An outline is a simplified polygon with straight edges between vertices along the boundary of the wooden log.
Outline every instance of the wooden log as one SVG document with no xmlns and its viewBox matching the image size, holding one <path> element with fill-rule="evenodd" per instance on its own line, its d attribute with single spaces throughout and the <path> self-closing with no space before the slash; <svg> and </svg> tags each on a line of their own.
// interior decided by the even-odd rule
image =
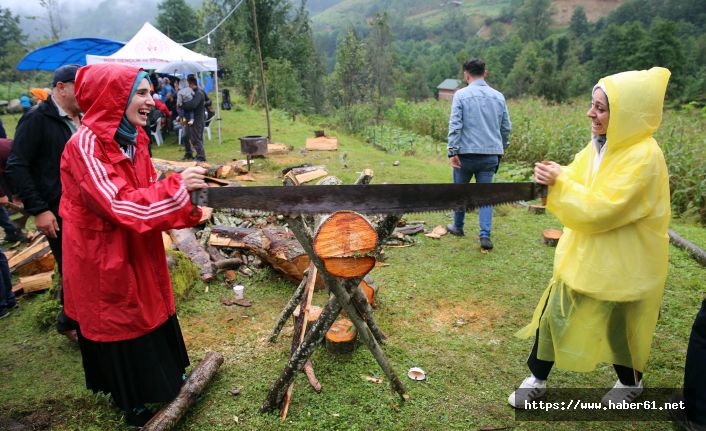
<svg viewBox="0 0 706 431">
<path fill-rule="evenodd" d="M 52 277 L 55 271 L 51 270 L 46 272 L 24 277 L 19 277 L 18 282 L 11 288 L 14 293 L 21 291 L 25 294 L 50 289 L 52 285 Z"/>
<path fill-rule="evenodd" d="M 178 249 L 184 253 L 196 264 L 199 269 L 201 279 L 205 282 L 212 280 L 215 276 L 215 270 L 208 253 L 204 250 L 196 239 L 193 231 L 190 227 L 183 229 L 173 229 L 168 232 Z"/>
<path fill-rule="evenodd" d="M 341 319 L 336 321 L 326 333 L 325 342 L 325 346 L 328 352 L 336 354 L 351 353 L 355 349 L 357 338 L 357 332 L 352 322 L 347 319 Z"/>
<path fill-rule="evenodd" d="M 529 213 L 538 215 L 545 214 L 546 210 L 546 206 L 540 205 L 529 205 L 528 210 Z"/>
<path fill-rule="evenodd" d="M 326 269 L 332 275 L 347 279 L 363 276 L 375 266 L 375 257 L 365 255 L 374 250 L 378 238 L 375 230 L 367 219 L 359 214 L 349 211 L 341 211 L 333 214 L 322 222 L 317 231 L 312 244 L 314 253 L 323 261 Z"/>
<path fill-rule="evenodd" d="M 170 236 L 167 232 L 162 232 L 162 237 L 163 243 L 165 250 L 172 250 L 173 248 L 173 242 Z"/>
<path fill-rule="evenodd" d="M 369 304 L 374 307 L 376 306 L 376 301 L 377 287 L 374 283 L 370 282 L 372 280 L 367 280 L 363 279 L 359 286 L 366 298 L 368 303 Z"/>
<path fill-rule="evenodd" d="M 203 392 L 210 381 L 215 375 L 219 368 L 225 360 L 221 354 L 214 352 L 208 352 L 200 363 L 191 372 L 188 379 L 184 383 L 175 399 L 160 409 L 141 430 L 146 431 L 164 431 L 173 429 L 191 406 L 196 402 L 199 395 Z"/>
<path fill-rule="evenodd" d="M 20 276 L 27 276 L 53 270 L 55 263 L 54 257 L 51 251 L 48 240 L 42 234 L 26 248 L 10 258 L 8 261 L 8 265 L 12 274 Z"/>
<path fill-rule="evenodd" d="M 209 244 L 218 247 L 233 247 L 245 249 L 253 253 L 269 264 L 276 270 L 292 280 L 298 281 L 304 279 L 304 272 L 311 260 L 292 233 L 287 228 L 279 226 L 268 227 L 263 229 L 253 228 L 243 228 L 228 226 L 214 225 L 211 230 L 212 234 L 209 239 Z"/>
<path fill-rule="evenodd" d="M 359 176 L 356 180 L 355 183 L 357 185 L 365 185 L 370 184 L 374 176 L 374 172 L 372 169 L 368 169 L 366 168 L 361 172 Z"/>
<path fill-rule="evenodd" d="M 563 231 L 556 229 L 545 229 L 543 231 L 542 238 L 544 243 L 552 247 L 556 247 Z"/>
<path fill-rule="evenodd" d="M 311 151 L 334 151 L 338 150 L 338 141 L 337 137 L 333 136 L 323 136 L 319 137 L 311 138 L 306 138 L 306 150 Z"/>
<path fill-rule="evenodd" d="M 672 229 L 669 229 L 668 232 L 670 243 L 677 247 L 689 252 L 696 261 L 703 266 L 706 266 L 706 252 L 695 244 L 689 241 L 682 237 Z"/>
<path fill-rule="evenodd" d="M 268 155 L 278 155 L 287 154 L 290 152 L 290 148 L 283 144 L 277 143 L 269 143 L 267 146 L 267 151 Z"/>
<path fill-rule="evenodd" d="M 307 166 L 305 167 L 298 167 L 290 169 L 285 174 L 285 179 L 292 183 L 286 185 L 300 185 L 328 175 L 327 170 L 322 166 Z"/>
</svg>

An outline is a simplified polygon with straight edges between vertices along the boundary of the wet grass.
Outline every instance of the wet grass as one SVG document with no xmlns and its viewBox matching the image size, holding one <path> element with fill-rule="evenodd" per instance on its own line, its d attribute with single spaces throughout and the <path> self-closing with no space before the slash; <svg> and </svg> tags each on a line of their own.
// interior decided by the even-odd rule
<svg viewBox="0 0 706 431">
<path fill-rule="evenodd" d="M 492 235 L 496 247 L 490 254 L 479 254 L 476 232 L 477 212 L 467 215 L 467 237 L 419 238 L 415 247 L 386 249 L 388 266 L 376 268 L 372 274 L 380 288 L 376 320 L 389 338 L 384 350 L 412 397 L 402 405 L 387 383 L 373 384 L 360 376 L 384 376 L 371 355 L 361 344 L 352 355 L 335 356 L 320 348 L 312 358 L 324 391 L 317 396 L 300 376 L 297 380 L 287 420 L 281 423 L 277 415 L 261 415 L 257 410 L 287 361 L 292 327 L 286 327 L 276 345 L 265 340 L 295 286 L 266 268 L 250 279 L 241 279 L 253 308 L 223 307 L 220 299 L 232 294 L 222 281 L 212 282 L 207 291 L 201 287 L 179 306 L 180 320 L 193 365 L 211 349 L 223 353 L 226 360 L 201 400 L 180 423 L 178 430 L 420 430 L 497 428 L 571 430 L 671 429 L 670 423 L 612 422 L 516 422 L 505 397 L 528 374 L 524 362 L 532 343 L 512 335 L 529 321 L 535 306 L 551 275 L 553 250 L 540 243 L 541 229 L 561 226 L 552 215 L 530 215 L 523 207 L 503 206 L 496 208 Z M 21 299 L 21 307 L 0 323 L 0 429 L 23 425 L 28 429 L 84 430 L 127 429 L 106 396 L 97 396 L 85 389 L 79 351 L 52 330 L 40 330 L 33 317 L 45 298 L 42 294 Z M 445 157 L 396 155 L 380 152 L 354 137 L 338 134 L 341 145 L 339 152 L 303 153 L 304 141 L 315 127 L 274 114 L 273 140 L 296 147 L 290 154 L 255 160 L 255 175 L 267 184 L 278 184 L 277 173 L 282 167 L 307 162 L 323 165 L 347 182 L 351 182 L 362 168 L 374 169 L 376 182 L 447 182 L 451 175 Z M 685 349 L 693 319 L 706 290 L 704 270 L 684 252 L 671 247 L 668 282 L 645 381 L 649 387 L 677 387 L 682 385 Z M 224 143 L 208 142 L 205 147 L 210 162 L 240 158 L 237 136 L 266 133 L 262 112 L 245 109 L 223 113 Z M 559 387 L 611 387 L 615 379 L 611 365 L 586 374 L 554 370 L 550 384 Z M 674 221 L 673 228 L 702 247 L 706 247 L 704 227 Z M 447 213 L 407 215 L 409 220 L 425 220 L 430 228 L 450 222 Z M 172 140 L 154 151 L 157 158 L 178 158 L 181 150 Z M 429 378 L 423 383 L 403 377 L 413 365 L 425 369 Z M 506 165 L 500 169 L 501 180 L 516 168 Z M 319 291 L 314 302 L 321 305 L 327 298 Z M 236 397 L 227 393 L 234 387 L 241 391 Z"/>
</svg>

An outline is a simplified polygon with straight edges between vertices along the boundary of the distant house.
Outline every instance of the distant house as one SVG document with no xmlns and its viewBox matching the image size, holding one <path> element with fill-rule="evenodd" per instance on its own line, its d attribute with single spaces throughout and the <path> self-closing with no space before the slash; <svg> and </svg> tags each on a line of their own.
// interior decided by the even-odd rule
<svg viewBox="0 0 706 431">
<path fill-rule="evenodd" d="M 447 100 L 451 101 L 455 92 L 461 87 L 462 81 L 457 79 L 445 79 L 442 83 L 437 86 L 437 100 Z"/>
</svg>

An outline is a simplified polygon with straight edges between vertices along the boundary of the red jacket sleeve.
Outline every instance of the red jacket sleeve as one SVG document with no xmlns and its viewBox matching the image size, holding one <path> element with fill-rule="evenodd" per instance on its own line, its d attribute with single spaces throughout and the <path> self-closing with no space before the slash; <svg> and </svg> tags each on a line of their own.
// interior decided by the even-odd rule
<svg viewBox="0 0 706 431">
<path fill-rule="evenodd" d="M 79 147 L 73 139 L 65 149 L 64 162 L 69 163 L 73 178 L 77 180 L 81 196 L 86 205 L 101 217 L 115 224 L 137 232 L 144 232 L 152 230 L 165 230 L 195 226 L 201 217 L 201 209 L 193 212 L 188 191 L 183 185 L 179 174 L 174 174 L 145 188 L 134 188 L 116 171 L 112 164 L 104 162 L 94 154 L 91 147 Z"/>
</svg>

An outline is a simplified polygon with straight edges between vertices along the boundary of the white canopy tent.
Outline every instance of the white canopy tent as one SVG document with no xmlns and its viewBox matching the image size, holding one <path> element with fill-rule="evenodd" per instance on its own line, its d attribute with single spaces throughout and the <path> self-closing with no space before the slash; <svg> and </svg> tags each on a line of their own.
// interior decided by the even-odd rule
<svg viewBox="0 0 706 431">
<path fill-rule="evenodd" d="M 173 62 L 182 61 L 195 63 L 210 71 L 217 71 L 217 59 L 194 52 L 172 40 L 157 29 L 147 21 L 143 26 L 124 47 L 109 56 L 86 55 L 86 64 L 105 63 L 127 64 L 147 69 L 157 69 Z M 215 74 L 216 107 L 217 113 L 219 145 L 222 141 L 221 134 L 218 74 Z"/>
</svg>

